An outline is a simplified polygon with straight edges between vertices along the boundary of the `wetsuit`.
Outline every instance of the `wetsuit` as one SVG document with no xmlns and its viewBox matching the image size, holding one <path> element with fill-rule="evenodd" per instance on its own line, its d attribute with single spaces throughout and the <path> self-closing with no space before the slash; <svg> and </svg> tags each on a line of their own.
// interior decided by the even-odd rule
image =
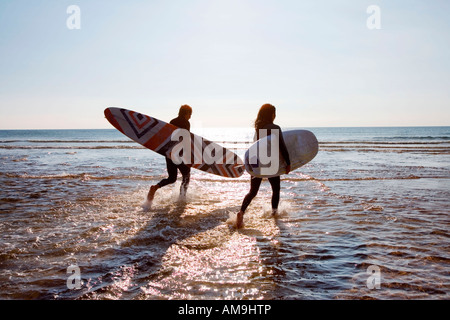
<svg viewBox="0 0 450 320">
<path fill-rule="evenodd" d="M 184 196 L 186 193 L 189 184 L 190 178 L 190 167 L 189 167 L 183 163 L 177 165 L 170 159 L 166 157 L 166 163 L 168 174 L 168 178 L 162 180 L 157 184 L 160 188 L 165 186 L 171 184 L 175 183 L 177 178 L 177 170 L 181 171 L 182 177 L 182 183 L 180 189 L 180 194 Z M 170 121 L 170 124 L 174 125 L 180 128 L 190 131 L 190 125 L 189 121 L 184 118 L 179 116 L 180 117 L 175 118 Z"/>
<path fill-rule="evenodd" d="M 279 130 L 279 145 L 280 151 L 287 165 L 290 165 L 290 161 L 289 154 L 284 141 L 281 129 L 278 125 L 272 124 L 268 124 L 261 129 L 267 129 L 267 135 L 271 135 L 273 129 Z M 241 206 L 241 211 L 244 212 L 258 192 L 263 178 L 253 177 L 252 175 L 251 180 L 251 187 L 249 193 L 245 197 Z M 272 198 L 271 202 L 273 210 L 277 210 L 280 198 L 280 176 L 268 178 L 272 188 Z M 256 132 L 256 140 L 260 139 L 258 129 Z"/>
</svg>

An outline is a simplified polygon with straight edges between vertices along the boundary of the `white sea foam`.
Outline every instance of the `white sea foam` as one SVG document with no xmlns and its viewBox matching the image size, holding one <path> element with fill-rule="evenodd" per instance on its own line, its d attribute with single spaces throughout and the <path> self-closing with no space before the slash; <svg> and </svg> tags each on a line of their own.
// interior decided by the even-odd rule
<svg viewBox="0 0 450 320">
<path fill-rule="evenodd" d="M 236 226 L 237 212 L 229 212 L 229 216 L 227 220 L 226 219 L 226 224 L 230 225 L 231 226 Z M 244 221 L 245 219 L 245 214 L 244 216 Z"/>
<path fill-rule="evenodd" d="M 264 218 L 283 217 L 288 215 L 288 213 L 293 211 L 292 206 L 287 202 L 282 200 L 281 199 L 277 210 L 275 215 L 274 216 L 273 211 L 270 203 L 266 203 L 263 205 L 262 212 L 262 217 Z"/>
</svg>

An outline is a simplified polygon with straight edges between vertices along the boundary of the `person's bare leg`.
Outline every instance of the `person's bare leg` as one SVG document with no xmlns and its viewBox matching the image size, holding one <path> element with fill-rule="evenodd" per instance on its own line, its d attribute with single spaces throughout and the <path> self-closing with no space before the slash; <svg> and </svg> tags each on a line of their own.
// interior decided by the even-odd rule
<svg viewBox="0 0 450 320">
<path fill-rule="evenodd" d="M 242 210 L 238 212 L 236 218 L 236 229 L 239 229 L 243 227 L 244 226 L 243 219 L 244 213 Z"/>
<path fill-rule="evenodd" d="M 147 201 L 151 203 L 153 201 L 155 193 L 159 188 L 159 185 L 154 185 L 152 186 L 151 186 L 147 196 Z"/>
<path fill-rule="evenodd" d="M 243 219 L 244 213 L 247 208 L 251 202 L 253 198 L 257 195 L 260 185 L 262 181 L 262 178 L 251 177 L 251 185 L 249 193 L 245 196 L 243 202 L 241 206 L 241 208 L 236 217 L 236 228 L 238 229 L 243 227 L 244 226 Z"/>
</svg>

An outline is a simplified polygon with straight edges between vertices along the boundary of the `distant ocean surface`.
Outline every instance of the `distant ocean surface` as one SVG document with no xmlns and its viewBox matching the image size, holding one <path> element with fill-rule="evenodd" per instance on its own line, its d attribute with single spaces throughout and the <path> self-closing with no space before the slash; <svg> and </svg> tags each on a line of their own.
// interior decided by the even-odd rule
<svg viewBox="0 0 450 320">
<path fill-rule="evenodd" d="M 320 146 L 318 156 L 307 165 L 283 176 L 279 218 L 270 217 L 270 184 L 265 180 L 245 216 L 245 228 L 236 231 L 230 224 L 249 188 L 248 173 L 237 179 L 222 178 L 193 169 L 186 203 L 178 200 L 180 182 L 157 191 L 152 211 L 146 212 L 142 207 L 149 187 L 166 176 L 164 157 L 142 147 L 115 130 L 0 130 L 0 299 L 450 299 L 450 215 L 450 127 L 307 128 L 317 136 Z M 250 128 L 193 128 L 193 132 L 232 149 L 242 157 L 251 142 L 254 131 Z M 80 281 L 72 277 L 73 266 L 79 270 Z"/>
</svg>

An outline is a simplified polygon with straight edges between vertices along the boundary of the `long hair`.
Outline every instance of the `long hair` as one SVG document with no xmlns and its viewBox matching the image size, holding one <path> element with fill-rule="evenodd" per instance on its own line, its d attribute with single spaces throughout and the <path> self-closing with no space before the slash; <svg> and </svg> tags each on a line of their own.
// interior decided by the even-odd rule
<svg viewBox="0 0 450 320">
<path fill-rule="evenodd" d="M 257 131 L 265 126 L 265 125 L 273 123 L 273 117 L 275 114 L 276 109 L 273 105 L 269 104 L 264 104 L 259 110 L 257 117 L 254 123 L 255 130 Z"/>
</svg>

